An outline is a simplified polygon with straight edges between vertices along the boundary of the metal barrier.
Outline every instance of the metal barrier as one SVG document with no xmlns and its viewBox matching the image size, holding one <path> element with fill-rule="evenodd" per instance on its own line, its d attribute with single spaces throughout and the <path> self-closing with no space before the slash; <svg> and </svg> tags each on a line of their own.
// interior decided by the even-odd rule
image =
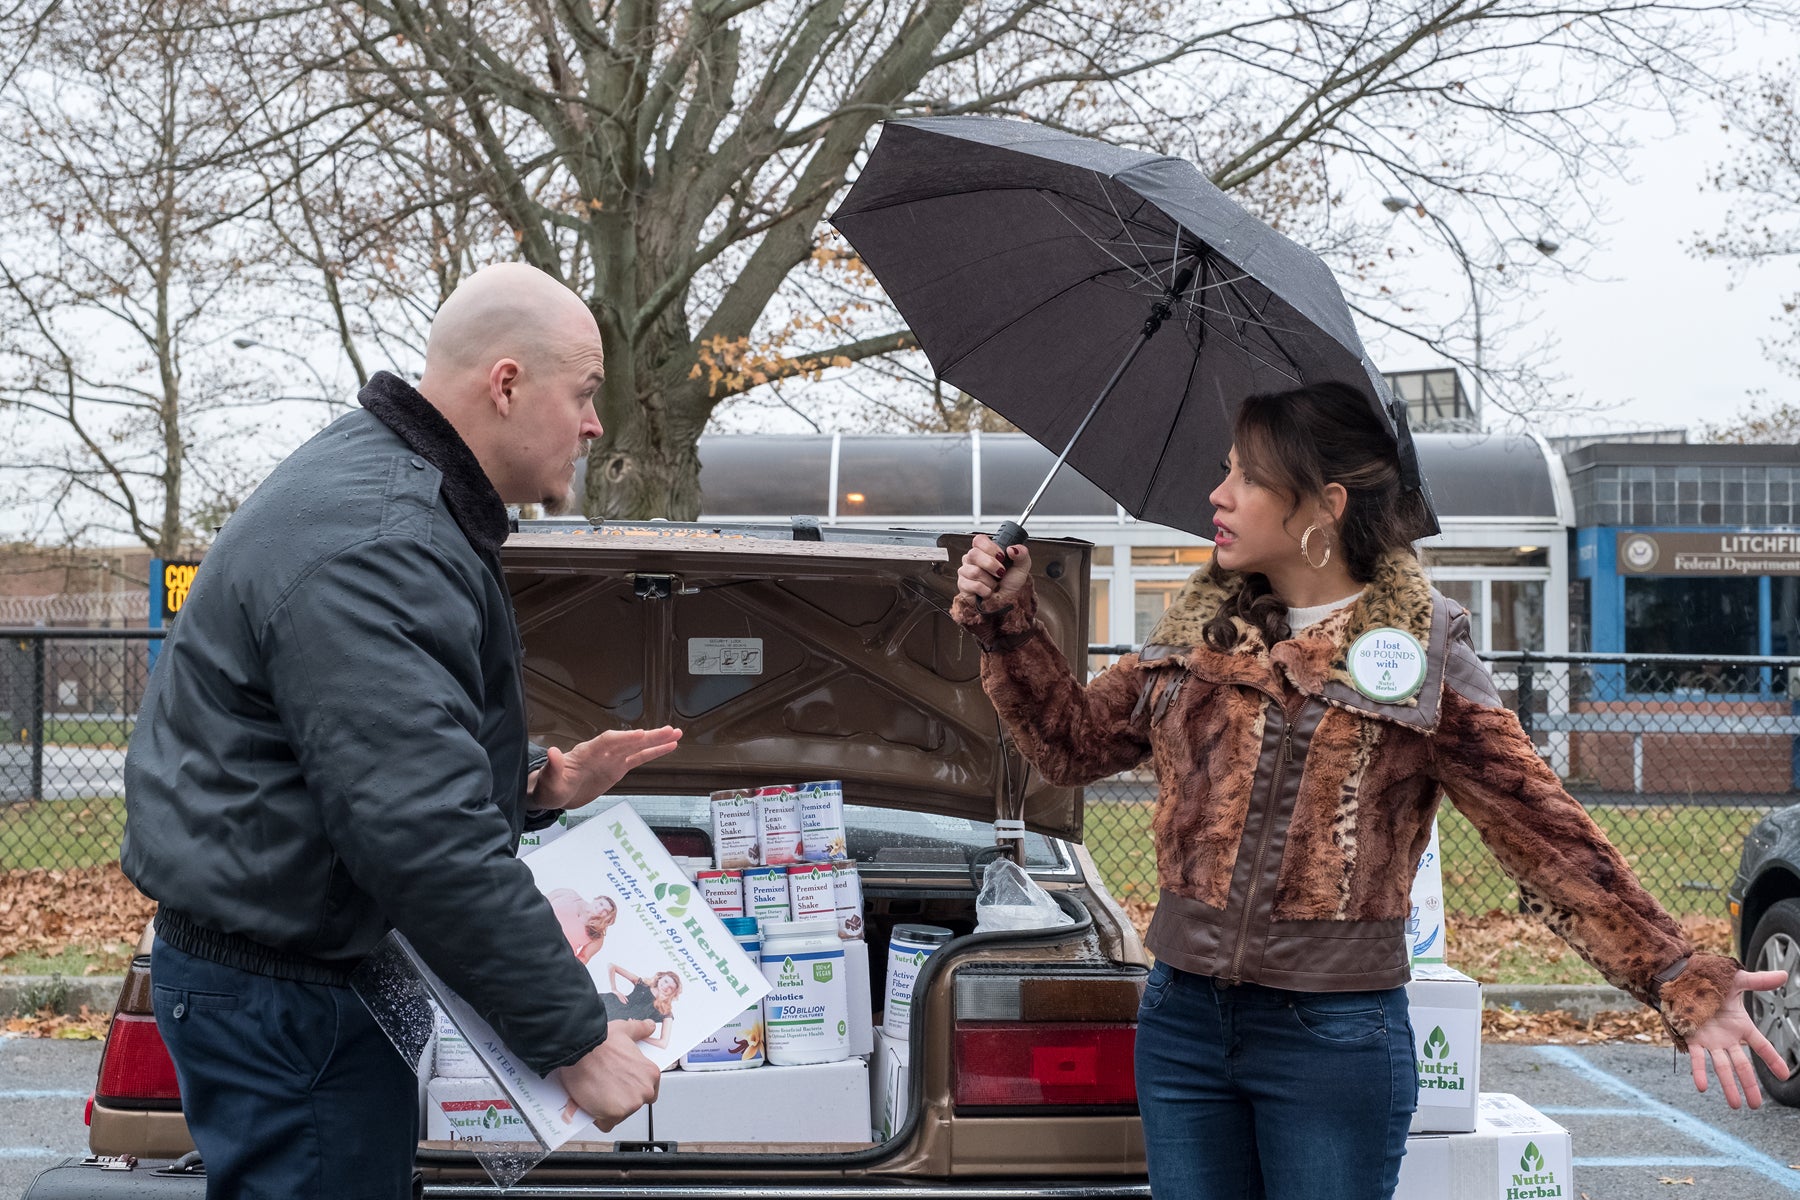
<svg viewBox="0 0 1800 1200">
<path fill-rule="evenodd" d="M 1800 658 L 1716 658 L 1510 653 L 1485 655 L 1503 697 L 1548 762 L 1611 838 L 1652 893 L 1673 912 L 1718 914 L 1747 830 L 1771 809 L 1800 802 Z M 115 859 L 123 823 L 122 760 L 162 630 L 0 628 L 0 869 L 86 866 Z M 1153 901 L 1157 892 L 1149 832 L 1156 785 L 1146 770 L 1114 778 L 1088 788 L 1086 840 L 1113 891 L 1122 898 Z M 1517 892 L 1451 802 L 1440 816 L 1447 905 L 1458 914 L 1513 908 Z M 1133 647 L 1091 646 L 1090 657 L 1127 653 Z"/>
</svg>

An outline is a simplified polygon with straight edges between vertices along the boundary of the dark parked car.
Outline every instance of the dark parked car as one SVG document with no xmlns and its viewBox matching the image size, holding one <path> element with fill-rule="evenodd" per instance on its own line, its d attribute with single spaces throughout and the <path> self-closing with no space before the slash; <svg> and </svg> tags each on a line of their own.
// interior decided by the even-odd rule
<svg viewBox="0 0 1800 1200">
<path fill-rule="evenodd" d="M 1744 963 L 1752 970 L 1786 970 L 1789 982 L 1777 990 L 1753 995 L 1749 1000 L 1750 1016 L 1782 1055 L 1793 1075 L 1785 1082 L 1774 1078 L 1759 1058 L 1754 1061 L 1763 1090 L 1784 1104 L 1800 1107 L 1800 804 L 1776 811 L 1757 824 L 1746 837 L 1739 868 L 1728 892 L 1733 940 Z"/>
</svg>

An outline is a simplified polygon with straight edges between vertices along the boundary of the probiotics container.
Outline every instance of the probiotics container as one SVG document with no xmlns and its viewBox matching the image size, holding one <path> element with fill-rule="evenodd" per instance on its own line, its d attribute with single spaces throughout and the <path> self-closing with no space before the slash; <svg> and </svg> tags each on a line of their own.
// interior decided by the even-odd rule
<svg viewBox="0 0 1800 1200">
<path fill-rule="evenodd" d="M 849 1057 L 849 1014 L 843 943 L 838 936 L 835 918 L 822 920 L 765 923 L 761 958 L 762 971 L 773 989 L 763 999 L 768 1063 L 777 1066 L 795 1066 L 840 1061 Z"/>
<path fill-rule="evenodd" d="M 903 1039 L 909 1035 L 911 1006 L 914 986 L 927 958 L 953 938 L 953 932 L 945 927 L 917 924 L 901 924 L 894 927 L 890 943 L 886 1000 L 883 1012 L 883 1029 L 892 1036 Z"/>
<path fill-rule="evenodd" d="M 791 785 L 763 787 L 756 794 L 757 816 L 761 866 L 785 866 L 799 861 L 801 836 L 798 793 Z"/>
<path fill-rule="evenodd" d="M 848 859 L 832 863 L 835 899 L 840 937 L 855 941 L 865 941 L 865 928 L 861 879 L 857 863 Z"/>
<path fill-rule="evenodd" d="M 787 869 L 792 917 L 795 921 L 831 920 L 835 928 L 837 920 L 835 873 L 829 863 L 806 863 L 791 866 Z"/>
<path fill-rule="evenodd" d="M 681 1069 L 691 1071 L 733 1070 L 761 1066 L 765 1062 L 764 1043 L 763 1006 L 760 999 L 736 1018 L 711 1035 L 680 1059 Z M 754 960 L 760 957 L 761 938 L 756 919 L 730 916 L 722 922 L 739 946 Z"/>
<path fill-rule="evenodd" d="M 847 852 L 843 808 L 843 791 L 841 782 L 833 780 L 800 784 L 797 790 L 802 859 L 811 862 L 825 862 L 844 857 Z"/>
<path fill-rule="evenodd" d="M 744 870 L 741 874 L 745 911 L 742 915 L 766 921 L 789 922 L 792 918 L 788 877 L 785 867 L 756 867 Z"/>
<path fill-rule="evenodd" d="M 722 918 L 745 917 L 742 871 L 734 870 L 702 870 L 697 873 L 696 880 L 705 901 L 715 914 Z"/>
<path fill-rule="evenodd" d="M 720 869 L 739 869 L 758 865 L 758 845 L 757 803 L 753 793 L 746 790 L 729 790 L 712 793 L 711 802 L 713 825 L 714 865 Z"/>
</svg>

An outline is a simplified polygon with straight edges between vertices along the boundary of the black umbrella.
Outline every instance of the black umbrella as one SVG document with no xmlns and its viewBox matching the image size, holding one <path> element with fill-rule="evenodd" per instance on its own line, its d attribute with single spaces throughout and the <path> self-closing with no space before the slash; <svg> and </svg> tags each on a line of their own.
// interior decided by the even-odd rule
<svg viewBox="0 0 1800 1200">
<path fill-rule="evenodd" d="M 1345 382 L 1363 392 L 1397 437 L 1406 485 L 1423 489 L 1404 415 L 1361 346 L 1350 312 L 1330 271 L 1318 257 L 1252 217 L 1186 162 L 1001 118 L 949 117 L 888 122 L 856 183 L 832 219 L 883 285 L 941 379 L 961 388 L 1047 446 L 1066 446 L 1051 474 L 1066 461 L 1137 517 L 1210 536 L 1209 494 L 1218 482 L 1237 404 L 1251 395 L 1327 381 Z M 1002 527 L 1002 544 L 1020 540 L 1042 488 L 1017 522 Z M 1418 538 L 1439 531 L 1427 494 Z M 1096 428 L 1088 428 L 1114 390 L 1119 393 Z"/>
</svg>

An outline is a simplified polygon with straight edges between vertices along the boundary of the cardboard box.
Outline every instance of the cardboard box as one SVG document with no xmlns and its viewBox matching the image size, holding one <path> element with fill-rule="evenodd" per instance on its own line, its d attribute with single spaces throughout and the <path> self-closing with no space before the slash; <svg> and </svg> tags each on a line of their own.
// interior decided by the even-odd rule
<svg viewBox="0 0 1800 1200">
<path fill-rule="evenodd" d="M 429 1141 L 530 1142 L 533 1136 L 497 1083 L 491 1079 L 456 1079 L 432 1078 L 426 1089 L 424 1136 Z M 590 1125 L 587 1139 L 609 1142 L 621 1140 L 648 1140 L 650 1129 L 648 1107 L 633 1114 L 608 1134 L 597 1134 Z"/>
<path fill-rule="evenodd" d="M 1407 927 L 1414 962 L 1441 963 L 1444 958 L 1445 925 L 1440 850 L 1437 824 L 1434 818 L 1430 840 L 1417 868 L 1411 891 L 1411 911 Z"/>
<path fill-rule="evenodd" d="M 854 1057 L 869 1057 L 875 1050 L 875 1029 L 873 1021 L 872 991 L 867 943 L 859 941 L 845 941 L 843 945 L 847 990 L 847 1003 L 849 1015 L 849 1053 Z"/>
<path fill-rule="evenodd" d="M 871 1126 L 868 1066 L 862 1059 L 852 1058 L 841 1062 L 803 1066 L 767 1066 L 732 1071 L 674 1072 L 663 1075 L 659 1097 L 651 1107 L 650 1122 L 655 1139 L 660 1142 L 776 1142 L 869 1143 Z"/>
<path fill-rule="evenodd" d="M 532 1134 L 498 1084 L 491 1079 L 453 1079 L 437 1078 L 431 1080 L 426 1088 L 424 1134 L 428 1141 L 530 1142 Z M 634 1114 L 608 1134 L 603 1135 L 590 1131 L 590 1141 L 645 1140 L 650 1136 L 649 1111 L 647 1107 Z"/>
<path fill-rule="evenodd" d="M 1479 1088 L 1481 1013 L 1481 986 L 1462 973 L 1441 964 L 1414 964 L 1412 981 L 1407 985 L 1410 1019 L 1414 1032 L 1419 1080 L 1418 1107 L 1411 1126 L 1413 1132 L 1470 1132 L 1476 1128 Z"/>
<path fill-rule="evenodd" d="M 1477 1126 L 1473 1132 L 1452 1134 L 1416 1134 L 1410 1137 L 1394 1200 L 1576 1200 L 1580 1195 L 1572 1176 L 1572 1148 L 1568 1132 L 1514 1096 L 1492 1093 L 1480 1095 Z"/>
<path fill-rule="evenodd" d="M 461 1031 L 440 1010 L 436 1017 L 436 1032 L 434 1046 L 434 1060 L 430 1070 L 433 1078 L 492 1080 L 491 1073 Z"/>
<path fill-rule="evenodd" d="M 892 1137 L 895 1131 L 904 1127 L 909 1115 L 910 1087 L 910 1045 L 908 1037 L 895 1038 L 878 1028 L 875 1032 L 875 1051 L 871 1059 L 871 1103 L 874 1139 L 879 1142 Z"/>
</svg>

